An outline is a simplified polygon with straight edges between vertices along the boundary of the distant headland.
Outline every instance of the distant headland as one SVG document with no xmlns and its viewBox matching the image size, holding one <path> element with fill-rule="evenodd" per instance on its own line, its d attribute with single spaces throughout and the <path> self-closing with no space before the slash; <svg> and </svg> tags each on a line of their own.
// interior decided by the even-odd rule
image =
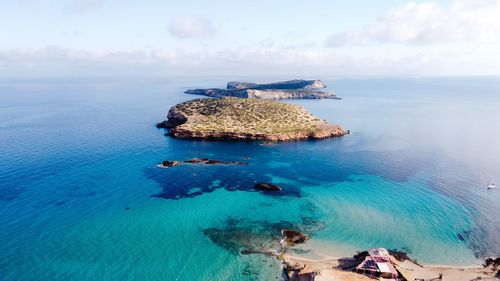
<svg viewBox="0 0 500 281">
<path fill-rule="evenodd" d="M 323 139 L 343 135 L 347 133 L 341 126 L 331 124 L 311 114 L 304 107 L 274 101 L 250 98 L 251 99 L 229 97 L 215 99 L 209 98 L 192 100 L 175 105 L 170 110 L 166 120 L 158 124 L 157 127 L 170 129 L 170 135 L 179 138 L 248 140 L 276 141 L 283 141 L 313 139 Z M 242 84 L 232 84 L 236 87 Z"/>
<path fill-rule="evenodd" d="M 211 97 L 230 97 L 247 98 L 270 99 L 340 99 L 331 91 L 319 91 L 327 86 L 320 80 L 295 80 L 285 81 L 265 84 L 231 81 L 227 83 L 226 89 L 211 88 L 205 89 L 191 89 L 184 92 L 190 94 L 204 95 Z"/>
</svg>

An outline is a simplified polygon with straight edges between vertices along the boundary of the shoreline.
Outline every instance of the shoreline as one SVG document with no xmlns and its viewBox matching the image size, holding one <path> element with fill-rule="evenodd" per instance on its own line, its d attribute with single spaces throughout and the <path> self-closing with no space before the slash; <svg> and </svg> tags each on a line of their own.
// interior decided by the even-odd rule
<svg viewBox="0 0 500 281">
<path fill-rule="evenodd" d="M 351 270 L 357 261 L 352 257 L 346 257 L 328 256 L 323 259 L 317 259 L 302 257 L 292 254 L 284 253 L 279 257 L 282 261 L 297 267 L 303 268 L 300 272 L 301 280 L 315 280 L 319 281 L 334 280 L 359 281 L 374 280 L 364 275 Z M 452 281 L 489 280 L 499 280 L 495 276 L 496 270 L 490 267 L 484 267 L 480 265 L 456 266 L 452 265 L 418 264 L 410 260 L 399 261 L 393 256 L 390 257 L 401 276 L 408 280 L 430 279 L 437 278 L 442 274 L 442 280 Z"/>
</svg>

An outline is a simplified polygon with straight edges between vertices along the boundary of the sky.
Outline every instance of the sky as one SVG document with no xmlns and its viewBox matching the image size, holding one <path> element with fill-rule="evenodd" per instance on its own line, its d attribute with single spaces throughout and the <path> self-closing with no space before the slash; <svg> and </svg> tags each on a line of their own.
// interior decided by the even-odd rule
<svg viewBox="0 0 500 281">
<path fill-rule="evenodd" d="M 370 1 L 306 0 L 141 0 L 0 0 L 0 77 L 161 76 L 268 75 L 309 76 L 415 76 L 500 75 L 500 0 L 403 1 L 399 0 Z"/>
</svg>

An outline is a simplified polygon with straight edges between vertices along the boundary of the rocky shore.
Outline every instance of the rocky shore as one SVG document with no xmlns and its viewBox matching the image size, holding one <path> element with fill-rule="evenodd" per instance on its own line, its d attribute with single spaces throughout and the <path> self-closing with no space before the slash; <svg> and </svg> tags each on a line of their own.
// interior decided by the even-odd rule
<svg viewBox="0 0 500 281">
<path fill-rule="evenodd" d="M 311 114 L 304 107 L 267 100 L 233 98 L 227 97 L 218 99 L 197 99 L 177 104 L 170 109 L 166 120 L 158 124 L 157 127 L 170 129 L 169 135 L 178 138 L 211 139 L 244 140 L 283 141 L 315 139 L 322 139 L 344 135 L 348 132 L 339 126 L 331 124 Z"/>
<path fill-rule="evenodd" d="M 216 98 L 225 97 L 250 98 L 267 99 L 339 99 L 332 91 L 319 91 L 318 89 L 326 88 L 326 85 L 320 80 L 292 80 L 286 81 L 265 84 L 261 84 L 231 81 L 227 83 L 226 89 L 211 88 L 205 89 L 191 89 L 184 92 L 190 94 L 203 95 Z"/>
</svg>

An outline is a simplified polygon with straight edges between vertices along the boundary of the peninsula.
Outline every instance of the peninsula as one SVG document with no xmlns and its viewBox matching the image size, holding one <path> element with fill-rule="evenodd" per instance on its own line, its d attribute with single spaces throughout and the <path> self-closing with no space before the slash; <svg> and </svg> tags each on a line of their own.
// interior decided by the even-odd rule
<svg viewBox="0 0 500 281">
<path fill-rule="evenodd" d="M 214 99 L 209 98 L 192 100 L 175 105 L 170 110 L 166 120 L 158 124 L 157 127 L 170 129 L 170 135 L 179 138 L 250 140 L 277 141 L 283 141 L 313 139 L 321 139 L 345 135 L 346 131 L 340 126 L 331 124 L 311 114 L 304 107 L 269 100 L 253 99 L 245 99 L 230 97 Z"/>
<path fill-rule="evenodd" d="M 205 89 L 191 89 L 184 92 L 190 94 L 204 95 L 211 97 L 228 97 L 247 98 L 270 99 L 322 99 L 326 98 L 331 99 L 339 99 L 332 91 L 319 91 L 327 86 L 320 80 L 291 80 L 264 84 L 260 84 L 244 82 L 231 81 L 227 83 L 226 89 L 211 88 Z"/>
</svg>

